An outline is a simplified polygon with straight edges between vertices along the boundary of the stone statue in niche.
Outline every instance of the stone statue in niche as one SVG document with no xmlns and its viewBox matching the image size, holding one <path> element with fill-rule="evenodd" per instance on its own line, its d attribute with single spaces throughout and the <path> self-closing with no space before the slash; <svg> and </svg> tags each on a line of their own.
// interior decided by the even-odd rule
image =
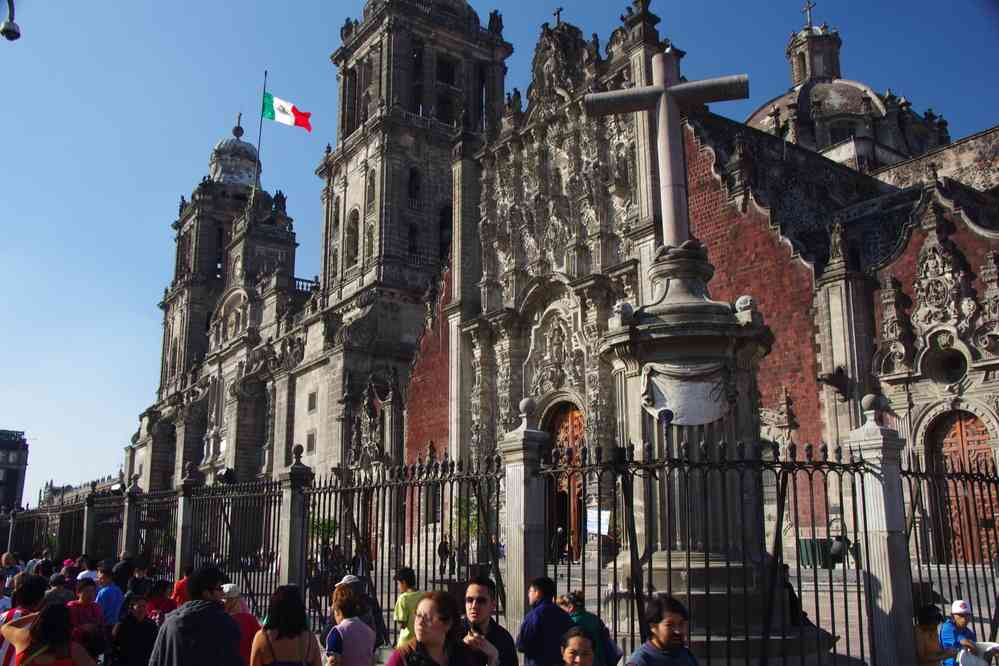
<svg viewBox="0 0 999 666">
<path fill-rule="evenodd" d="M 488 22 L 488 31 L 495 35 L 502 35 L 504 27 L 502 15 L 497 9 L 490 12 Z"/>
<path fill-rule="evenodd" d="M 566 385 L 570 371 L 575 372 L 576 368 L 570 367 L 573 361 L 570 357 L 572 351 L 567 326 L 561 318 L 556 317 L 552 321 L 550 328 L 541 338 L 544 342 L 544 353 L 537 366 L 531 388 L 534 395 L 541 395 L 561 388 Z"/>
</svg>

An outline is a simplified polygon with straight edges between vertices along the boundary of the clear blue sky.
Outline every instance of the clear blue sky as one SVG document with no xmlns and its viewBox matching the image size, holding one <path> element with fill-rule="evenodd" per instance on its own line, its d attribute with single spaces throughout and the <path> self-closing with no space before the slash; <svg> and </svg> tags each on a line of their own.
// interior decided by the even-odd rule
<svg viewBox="0 0 999 666">
<path fill-rule="evenodd" d="M 328 58 L 339 42 L 339 29 L 346 16 L 360 17 L 362 0 L 296 0 L 289 2 L 194 0 L 78 0 L 71 2 L 17 0 L 17 18 L 24 36 L 18 43 L 0 42 L 0 271 L 0 296 L 5 318 L 0 339 L 0 428 L 27 430 L 31 447 L 26 498 L 32 505 L 44 481 L 80 482 L 117 470 L 139 414 L 154 398 L 159 369 L 162 312 L 156 307 L 173 268 L 173 223 L 179 202 L 205 174 L 212 145 L 230 131 L 238 110 L 248 117 L 246 138 L 255 138 L 262 71 L 269 68 L 272 92 L 313 113 L 314 133 L 272 124 L 264 126 L 262 179 L 267 190 L 284 189 L 299 236 L 298 275 L 311 276 L 319 271 L 320 182 L 312 174 L 326 143 L 335 141 L 336 73 Z M 946 116 L 954 139 L 999 123 L 999 88 L 994 77 L 999 56 L 999 4 L 991 0 L 862 2 L 819 2 L 814 17 L 841 29 L 843 75 L 908 97 L 920 113 L 930 107 Z M 802 25 L 801 2 L 656 2 L 651 7 L 662 17 L 661 32 L 688 53 L 683 69 L 688 78 L 744 72 L 751 76 L 751 101 L 715 106 L 714 111 L 739 119 L 789 85 L 783 50 L 790 32 Z M 492 7 L 503 12 L 507 39 L 515 45 L 506 87 L 527 88 L 530 61 L 540 26 L 560 2 L 567 7 L 562 17 L 606 41 L 627 1 L 581 2 L 562 0 L 477 0 L 475 6 L 484 21 Z"/>
</svg>

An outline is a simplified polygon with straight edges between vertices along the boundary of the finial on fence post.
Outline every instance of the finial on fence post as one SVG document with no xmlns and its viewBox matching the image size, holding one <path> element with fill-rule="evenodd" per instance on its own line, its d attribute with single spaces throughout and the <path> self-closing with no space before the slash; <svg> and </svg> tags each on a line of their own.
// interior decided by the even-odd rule
<svg viewBox="0 0 999 666">
<path fill-rule="evenodd" d="M 534 399 L 529 396 L 520 401 L 519 406 L 521 422 L 520 429 L 525 430 L 536 430 L 538 424 L 535 415 L 537 405 Z"/>
<path fill-rule="evenodd" d="M 862 399 L 861 404 L 865 419 L 865 426 L 869 423 L 873 425 L 878 425 L 880 414 L 887 408 L 887 399 L 880 395 L 872 394 L 867 394 Z"/>
</svg>

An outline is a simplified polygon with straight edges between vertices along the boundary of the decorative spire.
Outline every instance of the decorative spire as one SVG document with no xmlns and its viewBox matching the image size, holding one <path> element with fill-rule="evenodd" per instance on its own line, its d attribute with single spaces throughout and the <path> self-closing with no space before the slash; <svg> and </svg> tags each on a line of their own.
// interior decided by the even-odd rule
<svg viewBox="0 0 999 666">
<path fill-rule="evenodd" d="M 805 27 L 809 29 L 813 27 L 812 12 L 816 5 L 812 0 L 808 0 L 801 11 L 805 14 L 806 18 L 806 25 Z"/>
<path fill-rule="evenodd" d="M 232 131 L 233 136 L 238 140 L 243 136 L 244 132 L 243 128 L 241 126 L 241 111 L 237 115 L 237 122 L 235 126 Z"/>
</svg>

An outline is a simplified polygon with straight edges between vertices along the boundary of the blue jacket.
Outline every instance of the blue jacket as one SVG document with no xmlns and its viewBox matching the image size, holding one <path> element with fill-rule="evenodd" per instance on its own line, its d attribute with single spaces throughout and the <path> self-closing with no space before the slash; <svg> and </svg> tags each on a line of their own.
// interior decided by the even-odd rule
<svg viewBox="0 0 999 666">
<path fill-rule="evenodd" d="M 523 620 L 517 640 L 517 649 L 525 655 L 524 666 L 562 666 L 561 648 L 561 637 L 575 625 L 570 616 L 550 600 L 545 599 L 537 602 Z"/>
<path fill-rule="evenodd" d="M 698 662 L 687 647 L 678 647 L 667 650 L 661 650 L 649 642 L 647 642 L 640 647 L 627 659 L 626 666 L 697 666 Z"/>
<path fill-rule="evenodd" d="M 939 632 L 940 646 L 945 649 L 961 649 L 960 640 L 967 639 L 973 642 L 977 641 L 975 633 L 968 625 L 963 629 L 958 629 L 953 620 L 954 619 L 950 619 L 941 625 Z M 942 666 L 955 666 L 956 662 L 955 658 L 951 657 L 942 662 Z"/>
<path fill-rule="evenodd" d="M 97 604 L 101 607 L 105 621 L 111 626 L 118 621 L 120 614 L 120 610 L 124 599 L 124 595 L 122 591 L 114 582 L 104 587 L 97 594 L 96 600 Z"/>
</svg>

